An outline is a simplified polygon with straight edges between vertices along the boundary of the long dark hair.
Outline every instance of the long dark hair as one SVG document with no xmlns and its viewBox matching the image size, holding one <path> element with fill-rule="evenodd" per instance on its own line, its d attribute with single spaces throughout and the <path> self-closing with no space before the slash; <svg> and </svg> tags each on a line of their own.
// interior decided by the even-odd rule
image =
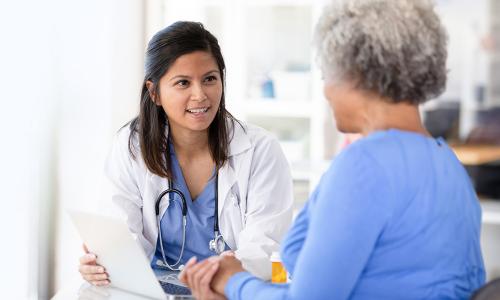
<svg viewBox="0 0 500 300">
<path fill-rule="evenodd" d="M 178 57 L 197 51 L 205 51 L 212 54 L 218 66 L 221 78 L 223 90 L 219 108 L 215 117 L 208 129 L 208 141 L 211 154 L 218 170 L 228 160 L 228 151 L 230 142 L 228 120 L 233 128 L 235 121 L 239 123 L 226 109 L 224 92 L 225 86 L 225 63 L 217 39 L 199 23 L 195 22 L 179 21 L 161 30 L 153 36 L 148 45 L 145 57 L 145 74 L 142 86 L 139 115 L 130 122 L 129 150 L 134 159 L 133 142 L 133 136 L 138 133 L 141 154 L 148 169 L 153 173 L 159 176 L 172 179 L 170 149 L 165 132 L 168 122 L 168 117 L 162 107 L 155 104 L 146 85 L 146 81 L 152 81 L 154 94 L 159 96 L 158 82 Z"/>
</svg>

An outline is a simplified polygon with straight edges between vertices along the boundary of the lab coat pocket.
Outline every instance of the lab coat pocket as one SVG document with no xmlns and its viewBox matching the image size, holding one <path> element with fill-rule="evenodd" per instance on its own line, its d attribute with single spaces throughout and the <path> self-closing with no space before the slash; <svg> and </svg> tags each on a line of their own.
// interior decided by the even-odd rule
<svg viewBox="0 0 500 300">
<path fill-rule="evenodd" d="M 240 206 L 239 195 L 237 186 L 233 186 L 226 194 L 224 199 L 224 203 L 220 217 L 220 228 L 226 242 L 230 248 L 234 250 L 237 249 L 238 239 L 239 233 L 243 230 L 242 215 L 240 210 Z"/>
<path fill-rule="evenodd" d="M 239 232 L 242 228 L 243 227 L 242 216 L 240 205 L 240 199 L 238 191 L 238 188 L 235 184 L 228 194 L 227 205 L 228 203 L 228 208 L 230 211 L 231 224 L 235 227 L 235 232 Z"/>
<path fill-rule="evenodd" d="M 229 199 L 233 206 L 239 209 L 240 205 L 239 195 L 236 192 L 232 191 L 229 194 Z"/>
</svg>

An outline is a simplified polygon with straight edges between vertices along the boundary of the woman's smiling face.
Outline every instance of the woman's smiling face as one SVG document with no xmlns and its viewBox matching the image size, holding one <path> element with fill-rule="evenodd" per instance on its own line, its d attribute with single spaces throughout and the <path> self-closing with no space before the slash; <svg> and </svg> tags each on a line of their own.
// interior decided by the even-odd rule
<svg viewBox="0 0 500 300">
<path fill-rule="evenodd" d="M 156 104 L 162 106 L 168 117 L 170 127 L 174 130 L 206 131 L 216 116 L 222 98 L 223 88 L 220 71 L 214 57 L 210 52 L 200 51 L 196 51 L 178 57 L 161 79 L 158 84 L 159 97 L 152 96 Z M 148 82 L 148 89 L 152 91 L 152 83 Z"/>
</svg>

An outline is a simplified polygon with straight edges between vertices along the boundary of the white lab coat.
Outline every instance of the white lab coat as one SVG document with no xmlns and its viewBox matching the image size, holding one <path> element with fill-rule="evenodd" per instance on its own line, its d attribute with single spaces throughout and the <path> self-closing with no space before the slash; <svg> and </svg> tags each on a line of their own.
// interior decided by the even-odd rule
<svg viewBox="0 0 500 300">
<path fill-rule="evenodd" d="M 244 125 L 246 132 L 235 122 L 233 138 L 230 143 L 228 161 L 219 171 L 219 185 L 218 190 L 219 202 L 218 211 L 220 231 L 229 247 L 236 252 L 236 257 L 241 260 L 245 269 L 263 279 L 269 279 L 271 275 L 271 266 L 269 259 L 271 252 L 279 250 L 281 240 L 291 224 L 293 199 L 292 190 L 292 179 L 288 163 L 276 139 L 272 137 L 264 130 L 255 126 Z M 158 234 L 156 217 L 154 207 L 156 198 L 168 185 L 167 180 L 151 173 L 146 167 L 139 150 L 137 135 L 134 141 L 136 159 L 131 158 L 128 145 L 130 129 L 127 125 L 118 132 L 113 146 L 106 163 L 105 171 L 112 184 L 113 201 L 121 207 L 126 216 L 129 228 L 137 237 L 149 258 L 153 258 Z M 163 200 L 160 207 L 160 215 L 165 211 L 169 203 Z"/>
</svg>

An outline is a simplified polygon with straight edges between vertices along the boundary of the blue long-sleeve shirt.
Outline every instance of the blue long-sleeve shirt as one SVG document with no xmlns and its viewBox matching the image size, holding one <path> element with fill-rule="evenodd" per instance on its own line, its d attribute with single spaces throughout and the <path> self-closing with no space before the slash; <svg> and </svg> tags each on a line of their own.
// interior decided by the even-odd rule
<svg viewBox="0 0 500 300">
<path fill-rule="evenodd" d="M 451 150 L 442 139 L 432 139 L 419 134 L 395 130 L 375 132 L 350 146 L 336 158 L 296 220 L 284 241 L 281 256 L 292 278 L 292 283 L 277 285 L 262 281 L 245 272 L 238 273 L 231 277 L 224 291 L 229 299 L 466 299 L 476 289 L 484 283 L 485 277 L 480 247 L 480 233 L 481 213 L 478 201 L 467 174 Z"/>
</svg>

